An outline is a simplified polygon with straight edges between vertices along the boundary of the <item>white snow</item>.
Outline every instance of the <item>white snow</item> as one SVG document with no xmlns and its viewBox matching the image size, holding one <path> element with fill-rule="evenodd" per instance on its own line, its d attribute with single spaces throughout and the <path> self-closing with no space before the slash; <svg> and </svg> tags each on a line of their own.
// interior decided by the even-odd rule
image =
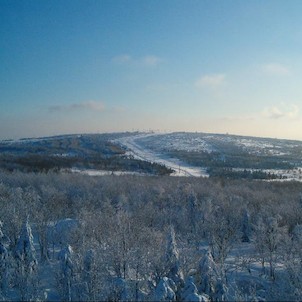
<svg viewBox="0 0 302 302">
<path fill-rule="evenodd" d="M 125 175 L 130 175 L 145 176 L 148 174 L 144 173 L 143 173 L 131 171 L 112 171 L 104 170 L 86 169 L 81 169 L 73 168 L 69 170 L 73 173 L 78 173 L 91 176 L 97 176 L 114 175 L 118 176 Z"/>
<path fill-rule="evenodd" d="M 154 140 L 152 139 L 151 143 L 155 149 L 159 148 L 161 150 L 165 150 L 167 151 L 172 150 L 176 150 L 190 152 L 205 152 L 210 153 L 214 151 L 214 147 L 204 140 L 203 137 L 196 135 L 196 133 L 169 133 L 162 136 L 156 135 Z"/>
<path fill-rule="evenodd" d="M 274 179 L 270 179 L 266 181 L 294 181 L 292 180 L 302 182 L 302 168 L 300 167 L 296 167 L 298 168 L 290 169 L 250 169 L 238 168 L 234 168 L 231 170 L 241 172 L 245 170 L 251 172 L 263 172 L 269 174 L 273 174 L 281 178 Z"/>
<path fill-rule="evenodd" d="M 229 141 L 242 148 L 250 154 L 258 155 L 262 154 L 274 156 L 281 156 L 288 155 L 291 153 L 287 152 L 283 152 L 281 151 L 284 147 L 281 142 L 279 142 L 275 141 L 274 143 L 270 143 L 266 141 L 260 140 L 257 138 L 241 138 L 238 137 L 234 138 L 230 138 Z M 291 147 L 292 148 L 299 146 L 297 145 L 287 144 L 287 148 Z"/>
<path fill-rule="evenodd" d="M 139 140 L 151 136 L 159 136 L 163 134 L 157 134 L 151 133 L 153 134 L 144 133 L 146 134 L 141 134 L 133 136 L 125 137 L 117 139 L 112 142 L 118 143 L 128 149 L 127 155 L 135 157 L 134 158 L 142 160 L 160 164 L 172 169 L 175 171 L 170 175 L 175 176 L 184 176 L 205 177 L 209 177 L 208 173 L 206 172 L 206 168 L 196 167 L 190 165 L 183 162 L 178 159 L 168 157 L 160 153 L 156 153 L 140 144 L 139 145 Z"/>
</svg>

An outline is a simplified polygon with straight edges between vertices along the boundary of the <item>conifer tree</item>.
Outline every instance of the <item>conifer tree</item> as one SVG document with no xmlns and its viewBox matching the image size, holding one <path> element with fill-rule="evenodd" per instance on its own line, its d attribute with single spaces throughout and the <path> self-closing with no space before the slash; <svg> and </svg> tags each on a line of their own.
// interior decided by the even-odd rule
<svg viewBox="0 0 302 302">
<path fill-rule="evenodd" d="M 67 245 L 66 247 L 61 250 L 58 256 L 58 260 L 60 261 L 60 265 L 59 284 L 61 288 L 62 295 L 64 300 L 71 301 L 72 299 L 72 283 L 74 275 L 74 263 L 73 259 L 74 255 L 73 251 L 70 245 Z"/>
<path fill-rule="evenodd" d="M 28 301 L 35 297 L 37 293 L 37 282 L 35 274 L 37 270 L 38 263 L 36 258 L 32 232 L 30 225 L 27 218 L 27 222 L 23 224 L 16 246 L 15 251 L 16 266 L 15 277 L 15 285 L 18 289 L 20 294 L 20 300 Z"/>
<path fill-rule="evenodd" d="M 177 247 L 175 236 L 175 232 L 173 226 L 171 226 L 170 229 L 167 239 L 166 257 L 167 277 L 171 279 L 176 284 L 177 288 L 179 288 L 183 286 L 184 282 L 183 273 L 180 267 L 179 252 L 178 248 Z"/>
<path fill-rule="evenodd" d="M 196 285 L 195 285 L 193 276 L 189 276 L 186 280 L 185 283 L 184 288 L 182 292 L 181 297 L 182 301 L 186 301 L 190 302 L 191 301 L 204 302 L 208 302 L 209 300 L 207 296 L 205 294 L 199 295 Z"/>
<path fill-rule="evenodd" d="M 204 255 L 201 260 L 200 262 L 199 269 L 200 280 L 199 289 L 200 292 L 210 296 L 211 297 L 214 295 L 215 291 L 215 287 L 218 276 L 218 273 L 216 263 L 215 263 L 211 253 L 208 249 Z"/>
<path fill-rule="evenodd" d="M 4 296 L 7 289 L 9 274 L 9 265 L 8 252 L 7 248 L 5 244 L 5 237 L 2 231 L 2 227 L 3 225 L 1 221 L 0 222 L 0 291 L 2 294 Z"/>
<path fill-rule="evenodd" d="M 174 281 L 166 277 L 162 277 L 160 281 L 156 287 L 154 292 L 153 301 L 170 301 L 168 302 L 176 301 L 176 296 L 175 291 L 176 287 Z"/>
<path fill-rule="evenodd" d="M 22 266 L 24 270 L 28 273 L 32 273 L 36 268 L 38 263 L 37 262 L 33 239 L 32 231 L 29 223 L 28 220 L 23 225 L 18 239 L 16 247 L 15 252 L 16 257 L 20 266 Z"/>
<path fill-rule="evenodd" d="M 247 209 L 246 208 L 243 215 L 242 228 L 242 242 L 250 242 L 251 230 L 250 220 L 250 216 Z"/>
</svg>

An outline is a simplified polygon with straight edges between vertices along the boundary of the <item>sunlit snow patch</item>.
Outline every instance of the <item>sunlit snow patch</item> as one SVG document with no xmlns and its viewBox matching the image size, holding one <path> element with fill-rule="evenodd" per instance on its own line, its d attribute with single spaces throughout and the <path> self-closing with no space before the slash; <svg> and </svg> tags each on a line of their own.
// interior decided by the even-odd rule
<svg viewBox="0 0 302 302">
<path fill-rule="evenodd" d="M 122 145 L 128 149 L 127 154 L 132 157 L 138 159 L 151 162 L 151 163 L 155 163 L 163 165 L 175 171 L 170 175 L 175 176 L 182 176 L 205 177 L 209 177 L 208 172 L 207 174 L 206 168 L 196 167 L 192 166 L 181 161 L 180 160 L 168 157 L 161 153 L 156 153 L 151 150 L 146 148 L 137 142 L 139 141 L 137 140 L 151 136 L 155 136 L 155 135 L 160 137 L 161 134 L 153 134 L 155 133 L 150 134 L 146 133 L 147 134 L 141 134 L 133 136 L 125 137 L 118 139 L 114 140 L 113 143 L 118 143 Z"/>
</svg>

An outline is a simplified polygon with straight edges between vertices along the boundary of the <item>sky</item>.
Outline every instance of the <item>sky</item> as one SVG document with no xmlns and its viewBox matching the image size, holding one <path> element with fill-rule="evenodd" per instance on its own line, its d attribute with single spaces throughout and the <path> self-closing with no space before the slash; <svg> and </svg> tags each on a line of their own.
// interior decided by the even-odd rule
<svg viewBox="0 0 302 302">
<path fill-rule="evenodd" d="M 295 139 L 302 140 L 302 1 L 256 0 L 197 0 L 56 0 L 30 1 L 0 0 L 0 139 L 11 139 L 73 133 L 91 133 L 145 130 L 166 131 L 193 131 Z"/>
</svg>

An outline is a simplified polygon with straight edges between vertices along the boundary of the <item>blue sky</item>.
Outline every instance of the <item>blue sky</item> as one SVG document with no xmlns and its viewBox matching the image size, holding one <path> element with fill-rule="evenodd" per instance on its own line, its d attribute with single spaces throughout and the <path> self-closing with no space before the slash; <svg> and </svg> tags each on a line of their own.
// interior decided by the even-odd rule
<svg viewBox="0 0 302 302">
<path fill-rule="evenodd" d="M 145 0 L 54 1 L 26 1 L 0 0 L 0 139 L 43 136 L 67 133 L 75 133 L 142 130 L 218 132 L 257 136 L 302 139 L 302 84 L 302 22 L 301 18 L 302 4 L 301 0 L 281 1 L 241 1 Z"/>
</svg>

